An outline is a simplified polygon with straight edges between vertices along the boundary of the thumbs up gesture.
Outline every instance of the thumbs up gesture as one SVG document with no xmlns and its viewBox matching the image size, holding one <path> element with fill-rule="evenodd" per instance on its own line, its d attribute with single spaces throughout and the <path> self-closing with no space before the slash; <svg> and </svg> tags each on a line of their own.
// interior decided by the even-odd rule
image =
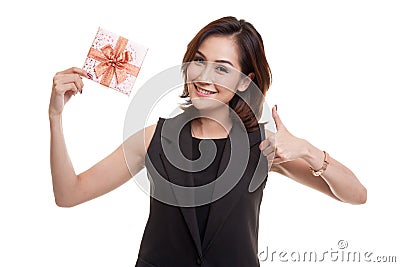
<svg viewBox="0 0 400 267">
<path fill-rule="evenodd" d="M 259 148 L 262 152 L 264 156 L 266 156 L 269 164 L 269 168 L 274 164 L 279 164 L 285 162 L 294 160 L 303 156 L 305 152 L 306 147 L 304 139 L 298 138 L 291 134 L 287 129 L 281 120 L 277 112 L 277 106 L 275 105 L 272 109 L 272 116 L 275 122 L 276 127 L 277 131 L 275 134 L 268 130 L 266 130 L 266 139 L 260 142 Z"/>
</svg>

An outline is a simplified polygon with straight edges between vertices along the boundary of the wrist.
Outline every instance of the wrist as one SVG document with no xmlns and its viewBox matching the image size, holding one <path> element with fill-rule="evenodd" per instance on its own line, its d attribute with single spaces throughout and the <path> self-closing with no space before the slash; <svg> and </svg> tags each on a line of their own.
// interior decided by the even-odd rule
<svg viewBox="0 0 400 267">
<path fill-rule="evenodd" d="M 57 122 L 61 121 L 61 114 L 49 114 L 49 118 L 51 124 L 53 122 Z"/>
<path fill-rule="evenodd" d="M 317 170 L 321 169 L 323 165 L 325 155 L 323 151 L 317 148 L 311 144 L 309 142 L 305 141 L 305 148 L 303 158 L 309 165 L 312 169 Z"/>
</svg>

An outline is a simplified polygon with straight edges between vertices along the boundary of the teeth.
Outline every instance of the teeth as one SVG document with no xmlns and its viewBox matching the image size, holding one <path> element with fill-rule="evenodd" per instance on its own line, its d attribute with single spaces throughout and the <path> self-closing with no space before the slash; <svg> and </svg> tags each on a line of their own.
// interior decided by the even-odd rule
<svg viewBox="0 0 400 267">
<path fill-rule="evenodd" d="M 201 88 L 196 87 L 196 89 L 200 92 L 204 94 L 213 94 L 216 92 L 213 92 L 201 89 Z"/>
</svg>

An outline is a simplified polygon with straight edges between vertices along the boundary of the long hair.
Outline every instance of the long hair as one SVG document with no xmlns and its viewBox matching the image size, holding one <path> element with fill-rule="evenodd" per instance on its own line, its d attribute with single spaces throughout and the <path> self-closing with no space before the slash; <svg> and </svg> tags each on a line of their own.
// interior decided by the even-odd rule
<svg viewBox="0 0 400 267">
<path fill-rule="evenodd" d="M 203 41 L 210 36 L 232 36 L 239 50 L 239 62 L 242 73 L 246 75 L 254 72 L 254 78 L 248 89 L 243 92 L 237 92 L 229 102 L 229 107 L 235 111 L 242 121 L 248 132 L 256 130 L 258 126 L 258 121 L 262 114 L 264 98 L 272 82 L 272 74 L 265 55 L 264 47 L 262 38 L 253 25 L 243 19 L 239 20 L 231 16 L 227 16 L 211 22 L 199 31 L 196 35 L 189 43 L 185 54 L 183 58 L 183 63 L 190 62 L 194 60 L 197 51 Z M 182 70 L 184 79 L 184 89 L 180 97 L 185 98 L 189 97 L 187 81 L 187 68 L 183 66 Z M 190 99 L 186 99 L 185 103 L 180 105 L 180 108 L 184 110 L 192 104 Z M 263 96 L 261 99 L 259 94 L 251 94 L 252 90 L 260 90 Z M 250 108 L 242 98 L 247 100 L 252 108 Z M 187 67 L 187 64 L 182 65 Z"/>
</svg>

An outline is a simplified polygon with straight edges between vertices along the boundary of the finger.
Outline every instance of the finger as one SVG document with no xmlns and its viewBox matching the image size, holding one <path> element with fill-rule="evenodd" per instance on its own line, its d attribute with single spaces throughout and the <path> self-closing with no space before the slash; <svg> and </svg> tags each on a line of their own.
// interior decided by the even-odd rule
<svg viewBox="0 0 400 267">
<path fill-rule="evenodd" d="M 267 129 L 265 129 L 265 137 L 268 138 L 275 135 L 275 133 Z"/>
<path fill-rule="evenodd" d="M 280 164 L 286 161 L 287 160 L 282 159 L 284 158 L 279 157 L 275 157 L 272 162 L 272 164 Z"/>
<path fill-rule="evenodd" d="M 275 105 L 272 109 L 272 116 L 275 122 L 276 127 L 277 131 L 284 129 L 285 129 L 285 127 L 279 116 L 277 112 L 277 105 Z"/>
<path fill-rule="evenodd" d="M 261 150 L 263 150 L 269 146 L 270 146 L 270 141 L 267 139 L 263 140 L 261 143 L 260 141 L 259 148 Z"/>
<path fill-rule="evenodd" d="M 75 74 L 73 74 L 71 78 L 73 80 L 70 82 L 73 82 L 78 90 L 79 90 L 80 93 L 83 87 L 83 84 L 82 79 L 79 75 Z"/>
<path fill-rule="evenodd" d="M 60 83 L 62 84 L 69 83 L 73 82 L 76 78 L 77 77 L 79 77 L 79 75 L 75 74 L 70 74 L 58 73 L 54 78 L 54 82 Z"/>
<path fill-rule="evenodd" d="M 267 156 L 268 159 L 269 157 L 272 161 L 275 157 L 275 155 L 274 151 L 270 151 L 270 152 Z"/>
<path fill-rule="evenodd" d="M 73 92 L 74 96 L 77 92 L 78 94 L 79 89 L 76 87 L 75 83 L 71 83 L 66 85 L 66 91 L 64 92 Z"/>
<path fill-rule="evenodd" d="M 273 152 L 267 155 L 267 159 L 269 166 L 272 166 L 274 158 L 274 153 Z"/>
<path fill-rule="evenodd" d="M 77 77 L 74 79 L 74 83 L 79 91 L 81 93 L 82 93 L 82 89 L 84 85 L 81 77 L 77 75 L 73 75 Z"/>
<path fill-rule="evenodd" d="M 81 78 L 78 74 L 60 74 L 55 78 L 54 82 L 56 85 L 61 84 L 75 83 L 75 84 L 80 92 L 83 87 L 83 82 Z"/>
<path fill-rule="evenodd" d="M 80 93 L 84 92 L 83 91 L 83 88 L 84 84 L 81 77 L 79 77 L 78 84 L 79 82 Z"/>
<path fill-rule="evenodd" d="M 263 140 L 261 143 L 260 141 L 259 148 L 262 152 L 263 151 L 270 148 L 274 149 L 276 148 L 272 145 L 274 144 L 272 143 L 267 139 Z"/>
<path fill-rule="evenodd" d="M 277 164 L 279 164 L 290 161 L 290 159 L 283 155 L 281 155 L 277 152 L 275 152 L 274 159 L 274 161 L 273 162 Z"/>
<path fill-rule="evenodd" d="M 274 154 L 275 150 L 275 148 L 271 146 L 267 147 L 266 149 L 262 150 L 263 155 L 268 157 L 270 154 Z"/>
<path fill-rule="evenodd" d="M 67 84 L 63 84 L 55 88 L 56 92 L 59 94 L 66 94 L 68 92 L 73 92 L 73 94 L 76 94 L 78 92 L 78 88 L 76 87 L 75 83 L 69 83 Z"/>
<path fill-rule="evenodd" d="M 64 94 L 65 100 L 65 101 L 64 103 L 68 102 L 71 97 L 75 95 L 75 92 L 73 91 L 68 91 Z"/>
<path fill-rule="evenodd" d="M 58 73 L 63 74 L 77 74 L 84 77 L 89 78 L 88 73 L 84 70 L 80 68 L 74 67 L 70 67 L 72 68 L 67 69 Z"/>
<path fill-rule="evenodd" d="M 268 140 L 270 144 L 275 146 L 275 142 L 276 138 L 274 134 L 273 136 L 270 136 L 266 139 Z"/>
<path fill-rule="evenodd" d="M 273 158 L 271 159 L 272 158 L 268 158 L 267 163 L 268 161 L 268 169 L 270 170 L 273 164 Z"/>
</svg>

